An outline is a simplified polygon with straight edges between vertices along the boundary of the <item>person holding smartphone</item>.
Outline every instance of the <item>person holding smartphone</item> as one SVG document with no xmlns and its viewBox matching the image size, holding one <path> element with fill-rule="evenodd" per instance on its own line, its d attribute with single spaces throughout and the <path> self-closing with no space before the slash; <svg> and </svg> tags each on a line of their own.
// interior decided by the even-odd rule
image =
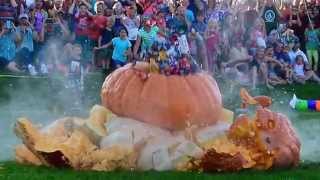
<svg viewBox="0 0 320 180">
<path fill-rule="evenodd" d="M 305 38 L 304 33 L 306 28 L 307 28 L 309 20 L 308 19 L 307 15 L 301 10 L 301 12 L 299 12 L 299 8 L 296 6 L 295 5 L 292 9 L 292 14 L 291 12 L 288 24 L 288 28 L 292 29 L 294 33 L 294 35 L 298 37 L 301 45 L 302 50 L 305 50 Z M 303 9 L 305 8 L 303 7 L 302 7 Z"/>
<path fill-rule="evenodd" d="M 8 69 L 9 71 L 16 72 L 21 72 L 17 67 L 17 66 L 14 60 L 15 60 L 15 56 L 16 50 L 14 32 L 14 27 L 12 22 L 8 20 L 5 22 L 1 22 L 0 20 L 0 69 Z"/>
<path fill-rule="evenodd" d="M 32 75 L 36 75 L 37 73 L 35 70 L 33 59 L 34 44 L 33 43 L 34 40 L 37 40 L 38 36 L 38 34 L 34 31 L 27 14 L 21 14 L 19 17 L 19 24 L 17 28 L 16 29 L 16 38 L 21 43 L 18 43 L 16 57 L 18 63 L 19 63 L 26 69 L 28 68 L 29 73 Z"/>
</svg>

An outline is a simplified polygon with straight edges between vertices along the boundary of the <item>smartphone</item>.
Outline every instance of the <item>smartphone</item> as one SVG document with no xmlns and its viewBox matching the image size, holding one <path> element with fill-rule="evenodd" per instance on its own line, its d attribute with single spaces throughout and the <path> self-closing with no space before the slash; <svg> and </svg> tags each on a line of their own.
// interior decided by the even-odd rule
<svg viewBox="0 0 320 180">
<path fill-rule="evenodd" d="M 48 24 L 53 24 L 54 23 L 54 19 L 52 18 L 47 18 L 45 23 Z"/>
<path fill-rule="evenodd" d="M 12 29 L 13 27 L 12 22 L 9 20 L 7 20 L 5 24 L 6 29 Z"/>
</svg>

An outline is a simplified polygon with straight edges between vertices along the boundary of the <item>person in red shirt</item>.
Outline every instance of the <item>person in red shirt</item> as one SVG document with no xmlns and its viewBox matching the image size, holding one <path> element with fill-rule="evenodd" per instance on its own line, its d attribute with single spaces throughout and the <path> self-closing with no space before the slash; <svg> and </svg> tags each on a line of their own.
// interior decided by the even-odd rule
<svg viewBox="0 0 320 180">
<path fill-rule="evenodd" d="M 282 15 L 282 17 L 280 19 L 281 23 L 285 23 L 288 22 L 292 13 L 292 7 L 293 9 L 292 3 L 288 2 L 284 2 L 284 3 L 280 10 Z"/>
<path fill-rule="evenodd" d="M 79 12 L 76 13 L 75 18 L 76 24 L 75 31 L 76 39 L 75 37 L 75 42 L 81 45 L 83 51 L 82 52 L 82 58 L 84 61 L 83 63 L 86 65 L 92 64 L 91 63 L 93 59 L 92 56 L 92 50 L 90 41 L 89 36 L 89 26 L 92 22 L 92 18 L 93 16 L 91 12 L 89 11 L 87 6 L 83 3 L 82 2 L 79 6 Z"/>
<path fill-rule="evenodd" d="M 76 25 L 75 31 L 76 37 L 76 41 L 82 37 L 88 37 L 89 28 L 89 24 L 90 24 L 92 20 L 92 16 L 93 16 L 91 12 L 89 12 L 87 6 L 84 4 L 80 4 L 79 7 L 79 11 L 80 12 L 76 13 L 75 18 L 77 24 Z"/>
<path fill-rule="evenodd" d="M 89 39 L 95 42 L 99 41 L 98 40 L 100 35 L 102 30 L 103 30 L 107 23 L 107 18 L 108 17 L 104 16 L 104 12 L 105 6 L 103 1 L 98 1 L 96 4 L 96 15 L 94 16 L 92 16 L 92 21 L 89 27 L 88 35 Z M 98 43 L 94 44 L 96 45 Z"/>
<path fill-rule="evenodd" d="M 104 16 L 105 6 L 104 2 L 102 1 L 97 1 L 95 5 L 95 9 L 96 15 L 94 16 L 92 16 L 92 21 L 89 27 L 88 35 L 90 44 L 90 49 L 92 49 L 98 45 L 98 41 L 100 36 L 101 36 L 102 31 L 103 31 L 107 24 L 107 20 L 108 20 L 106 16 Z M 95 62 L 97 61 L 96 53 L 94 53 L 93 62 Z M 97 63 L 93 63 L 95 64 Z"/>
</svg>

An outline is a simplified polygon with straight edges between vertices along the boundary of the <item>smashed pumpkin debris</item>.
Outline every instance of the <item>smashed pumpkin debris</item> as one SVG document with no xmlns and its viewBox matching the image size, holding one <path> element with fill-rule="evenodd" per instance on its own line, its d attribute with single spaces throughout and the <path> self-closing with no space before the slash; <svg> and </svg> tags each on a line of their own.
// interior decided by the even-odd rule
<svg viewBox="0 0 320 180">
<path fill-rule="evenodd" d="M 240 96 L 244 107 L 251 105 L 257 105 L 256 115 L 252 118 L 245 114 L 238 116 L 234 122 L 229 122 L 233 113 L 221 107 L 220 92 L 214 92 L 218 106 L 214 106 L 215 112 L 219 112 L 219 118 L 215 117 L 214 120 L 202 120 L 211 123 L 204 125 L 195 123 L 196 118 L 187 128 L 181 121 L 159 126 L 158 118 L 147 120 L 143 119 L 133 120 L 137 116 L 124 118 L 116 115 L 111 111 L 104 107 L 97 105 L 92 108 L 88 119 L 83 119 L 71 117 L 58 120 L 47 126 L 40 129 L 34 126 L 31 121 L 25 118 L 19 118 L 15 125 L 15 132 L 24 144 L 16 146 L 16 160 L 21 163 L 26 163 L 36 165 L 42 165 L 54 167 L 68 167 L 78 170 L 112 171 L 117 169 L 132 170 L 171 170 L 208 172 L 223 171 L 237 171 L 250 168 L 263 170 L 275 167 L 290 167 L 298 165 L 300 156 L 300 142 L 288 118 L 282 114 L 273 112 L 267 108 L 271 105 L 271 99 L 265 96 L 251 97 L 247 90 L 241 89 Z M 106 107 L 120 107 L 119 113 L 126 110 L 120 105 L 105 99 L 113 95 L 114 88 L 119 89 L 122 85 L 119 80 L 116 87 L 108 87 L 117 81 L 111 79 L 115 77 L 108 77 L 102 91 L 103 103 Z M 125 68 L 110 76 L 116 76 L 120 73 L 130 74 Z M 150 103 L 162 104 L 161 99 L 153 99 Z M 213 81 L 209 80 L 205 83 L 213 82 L 207 87 L 216 88 Z M 130 78 L 129 84 L 135 79 L 140 82 L 139 76 Z M 129 104 L 134 111 L 136 104 Z M 194 110 L 195 118 L 199 112 Z M 122 83 L 129 83 L 123 79 Z M 168 119 L 162 122 L 170 122 Z"/>
</svg>

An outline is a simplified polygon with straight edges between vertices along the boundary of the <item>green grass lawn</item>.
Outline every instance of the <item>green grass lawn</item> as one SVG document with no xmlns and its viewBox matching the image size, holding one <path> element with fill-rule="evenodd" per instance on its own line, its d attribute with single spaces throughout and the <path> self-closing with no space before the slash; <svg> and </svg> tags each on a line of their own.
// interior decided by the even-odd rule
<svg viewBox="0 0 320 180">
<path fill-rule="evenodd" d="M 320 149 L 319 145 L 320 139 L 320 114 L 315 112 L 298 112 L 293 110 L 288 107 L 288 103 L 293 94 L 297 94 L 299 98 L 314 99 L 320 99 L 320 86 L 315 84 L 285 86 L 270 90 L 261 87 L 250 92 L 255 95 L 261 94 L 271 96 L 274 102 L 272 109 L 276 111 L 281 112 L 289 116 L 300 137 L 302 144 L 301 156 L 302 160 L 301 164 L 298 168 L 285 170 L 274 170 L 262 172 L 256 171 L 246 171 L 235 173 L 225 173 L 205 174 L 173 172 L 125 172 L 121 171 L 117 172 L 77 172 L 67 169 L 55 169 L 43 167 L 36 167 L 16 164 L 13 160 L 13 150 L 15 145 L 21 142 L 13 134 L 12 127 L 17 117 L 24 116 L 28 117 L 38 124 L 45 125 L 60 117 L 76 115 L 86 117 L 92 104 L 100 103 L 100 90 L 103 79 L 102 74 L 93 74 L 85 78 L 85 86 L 83 100 L 81 105 L 75 105 L 75 101 L 80 98 L 76 95 L 63 88 L 63 80 L 60 76 L 49 78 L 4 78 L 0 78 L 0 163 L 0 179 L 30 179 L 34 180 L 61 179 L 135 179 L 139 180 L 150 179 L 163 179 L 167 180 L 171 179 L 182 180 L 197 179 L 242 180 L 246 179 L 265 180 L 293 180 L 320 179 L 320 163 Z M 239 93 L 239 86 L 230 87 L 230 83 L 218 81 L 223 97 L 225 107 L 236 111 L 240 104 Z"/>
<path fill-rule="evenodd" d="M 27 180 L 55 180 L 53 179 L 62 180 L 74 180 L 72 179 L 81 180 L 90 179 L 97 180 L 101 179 L 106 180 L 122 179 L 139 180 L 153 180 L 157 179 L 170 180 L 168 179 L 177 180 L 246 180 L 316 180 L 320 179 L 320 165 L 316 164 L 304 165 L 294 169 L 262 171 L 255 171 L 251 170 L 233 173 L 218 173 L 206 174 L 202 173 L 168 172 L 156 172 L 152 171 L 144 172 L 131 172 L 127 171 L 105 172 L 81 172 L 68 169 L 59 169 L 42 167 L 38 167 L 23 165 L 19 165 L 13 162 L 6 162 L 1 165 L 0 174 L 0 179 L 9 179 L 16 180 L 20 179 Z"/>
</svg>

